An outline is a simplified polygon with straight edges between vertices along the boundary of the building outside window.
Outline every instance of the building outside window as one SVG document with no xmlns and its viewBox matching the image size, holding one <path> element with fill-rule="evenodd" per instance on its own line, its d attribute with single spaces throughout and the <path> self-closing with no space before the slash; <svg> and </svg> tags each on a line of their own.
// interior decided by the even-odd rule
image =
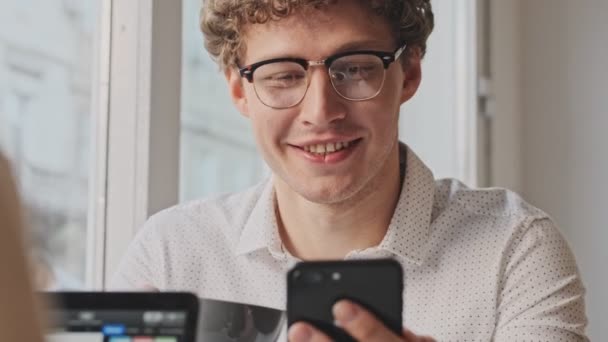
<svg viewBox="0 0 608 342">
<path fill-rule="evenodd" d="M 8 0 L 0 2 L 0 149 L 11 160 L 26 209 L 26 219 L 31 232 L 29 243 L 37 272 L 37 284 L 40 289 L 75 289 L 84 286 L 86 258 L 88 190 L 91 148 L 91 125 L 93 121 L 90 114 L 93 37 L 96 27 L 95 1 L 35 1 Z"/>
</svg>

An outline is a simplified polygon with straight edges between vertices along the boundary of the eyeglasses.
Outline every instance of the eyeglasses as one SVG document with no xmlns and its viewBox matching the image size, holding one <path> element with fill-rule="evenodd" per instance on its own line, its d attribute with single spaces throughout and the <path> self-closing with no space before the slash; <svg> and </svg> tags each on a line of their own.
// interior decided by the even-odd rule
<svg viewBox="0 0 608 342">
<path fill-rule="evenodd" d="M 310 73 L 311 67 L 324 65 L 327 69 L 332 86 L 338 95 L 345 99 L 353 101 L 362 101 L 372 99 L 380 93 L 386 77 L 386 71 L 392 62 L 397 60 L 406 48 L 405 44 L 393 52 L 371 51 L 353 51 L 336 54 L 319 61 L 310 61 L 298 58 L 276 58 L 255 63 L 239 69 L 239 74 L 253 84 L 255 92 L 259 100 L 267 106 L 276 109 L 283 109 L 296 106 L 302 101 L 310 84 L 311 75 Z"/>
</svg>

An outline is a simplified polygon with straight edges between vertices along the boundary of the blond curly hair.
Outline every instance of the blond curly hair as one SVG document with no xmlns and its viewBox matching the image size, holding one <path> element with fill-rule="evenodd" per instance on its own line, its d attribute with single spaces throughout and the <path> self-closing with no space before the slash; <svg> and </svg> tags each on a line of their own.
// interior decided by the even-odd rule
<svg viewBox="0 0 608 342">
<path fill-rule="evenodd" d="M 248 24 L 261 24 L 287 17 L 303 9 L 320 9 L 340 0 L 204 0 L 201 10 L 200 28 L 204 36 L 205 46 L 211 56 L 219 65 L 222 70 L 237 66 L 239 57 L 243 55 L 246 47 L 242 38 L 244 30 Z M 426 52 L 426 40 L 434 28 L 434 18 L 431 6 L 430 0 L 357 0 L 369 6 L 370 11 L 387 19 L 394 32 L 398 44 L 408 43 L 408 51 L 418 50 L 421 56 Z"/>
</svg>

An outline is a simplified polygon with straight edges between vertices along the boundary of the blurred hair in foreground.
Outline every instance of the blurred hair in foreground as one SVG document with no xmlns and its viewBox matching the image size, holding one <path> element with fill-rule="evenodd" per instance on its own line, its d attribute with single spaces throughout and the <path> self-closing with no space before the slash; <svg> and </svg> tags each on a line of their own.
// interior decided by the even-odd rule
<svg viewBox="0 0 608 342">
<path fill-rule="evenodd" d="M 15 185 L 13 180 L 8 161 L 0 153 L 0 260 L 1 264 L 0 283 L 2 287 L 0 294 L 0 341 L 13 341 L 42 342 L 42 321 L 37 298 L 33 290 L 29 264 L 26 258 L 25 247 L 23 235 L 24 231 L 21 210 Z"/>
</svg>

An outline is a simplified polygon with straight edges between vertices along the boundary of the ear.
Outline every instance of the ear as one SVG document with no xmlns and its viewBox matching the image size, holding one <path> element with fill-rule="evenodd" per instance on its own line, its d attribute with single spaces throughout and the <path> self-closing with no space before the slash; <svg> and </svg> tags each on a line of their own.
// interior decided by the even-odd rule
<svg viewBox="0 0 608 342">
<path fill-rule="evenodd" d="M 404 77 L 402 87 L 402 91 L 400 100 L 402 104 L 411 99 L 416 92 L 420 84 L 421 80 L 421 54 L 420 49 L 414 48 L 409 52 L 409 56 L 408 61 L 403 63 L 402 65 Z"/>
<path fill-rule="evenodd" d="M 243 85 L 244 82 L 238 71 L 233 68 L 227 68 L 224 73 L 228 84 L 229 91 L 231 98 L 237 109 L 243 116 L 249 117 L 249 110 L 248 106 L 247 99 Z"/>
</svg>

